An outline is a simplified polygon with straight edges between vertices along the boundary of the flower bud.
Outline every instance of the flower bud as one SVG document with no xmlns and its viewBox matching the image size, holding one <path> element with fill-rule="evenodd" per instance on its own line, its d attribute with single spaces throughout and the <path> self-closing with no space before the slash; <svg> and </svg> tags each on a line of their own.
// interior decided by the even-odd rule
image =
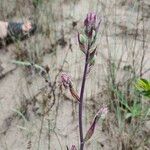
<svg viewBox="0 0 150 150">
<path fill-rule="evenodd" d="M 73 97 L 79 102 L 80 102 L 80 97 L 79 96 L 73 87 L 74 86 L 70 86 L 70 92 Z"/>
<path fill-rule="evenodd" d="M 101 117 L 101 119 L 105 119 L 105 118 L 108 112 L 108 108 L 103 106 L 96 114 L 92 123 L 89 129 L 86 134 L 85 139 L 84 137 L 84 142 L 88 141 L 92 136 L 94 132 L 96 124 Z"/>
<path fill-rule="evenodd" d="M 93 31 L 97 32 L 94 34 L 96 35 L 98 31 L 100 25 L 101 19 L 98 19 L 96 15 L 96 13 L 91 13 L 93 12 L 89 13 L 88 12 L 86 19 L 84 20 L 85 30 L 86 35 L 90 38 L 92 38 L 93 34 Z"/>
<path fill-rule="evenodd" d="M 71 81 L 71 77 L 67 74 L 66 73 L 62 73 L 60 79 L 60 84 L 62 84 L 65 88 L 69 88 L 72 83 Z"/>
<path fill-rule="evenodd" d="M 105 119 L 108 112 L 108 108 L 104 106 L 98 111 L 97 116 L 100 116 L 101 119 Z"/>
<path fill-rule="evenodd" d="M 60 79 L 60 87 L 61 89 L 63 85 L 65 89 L 68 89 L 69 87 L 69 90 L 73 98 L 74 98 L 79 102 L 80 99 L 77 93 L 74 88 L 72 83 L 71 78 L 68 74 L 64 73 L 62 73 Z"/>
<path fill-rule="evenodd" d="M 70 150 L 77 150 L 76 146 L 74 145 L 73 144 Z"/>
<path fill-rule="evenodd" d="M 94 119 L 94 120 L 86 134 L 85 139 L 84 137 L 84 142 L 88 141 L 92 136 L 94 132 L 96 124 L 96 119 Z"/>
<path fill-rule="evenodd" d="M 80 50 L 85 54 L 86 54 L 87 46 L 87 40 L 86 36 L 85 36 L 82 34 L 78 33 L 78 39 Z"/>
</svg>

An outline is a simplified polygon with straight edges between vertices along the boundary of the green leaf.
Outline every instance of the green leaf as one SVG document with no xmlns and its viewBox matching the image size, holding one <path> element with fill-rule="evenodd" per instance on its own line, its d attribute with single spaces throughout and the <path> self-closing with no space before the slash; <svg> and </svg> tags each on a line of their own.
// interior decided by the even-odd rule
<svg viewBox="0 0 150 150">
<path fill-rule="evenodd" d="M 14 61 L 10 61 L 14 64 L 28 67 L 33 65 L 36 69 L 43 71 L 45 71 L 45 69 L 41 66 L 37 64 L 31 64 L 30 62 L 26 61 L 22 61 L 12 60 Z"/>
<path fill-rule="evenodd" d="M 12 109 L 12 111 L 19 115 L 21 118 L 22 116 L 22 118 L 24 121 L 25 124 L 27 122 L 27 120 L 23 114 L 18 110 L 16 109 Z"/>
<path fill-rule="evenodd" d="M 135 87 L 138 92 L 139 90 L 140 95 L 141 93 L 142 95 L 150 98 L 150 81 L 149 81 L 145 79 L 140 79 L 136 82 Z"/>
<path fill-rule="evenodd" d="M 131 112 L 133 117 L 135 117 L 140 116 L 141 112 L 141 108 L 140 104 L 134 104 L 131 108 Z"/>
</svg>

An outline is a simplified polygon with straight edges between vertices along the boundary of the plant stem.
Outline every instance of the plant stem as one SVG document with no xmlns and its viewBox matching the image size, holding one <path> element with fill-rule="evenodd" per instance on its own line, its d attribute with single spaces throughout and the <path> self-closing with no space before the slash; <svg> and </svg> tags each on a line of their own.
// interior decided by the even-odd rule
<svg viewBox="0 0 150 150">
<path fill-rule="evenodd" d="M 48 150 L 50 150 L 50 139 L 51 141 L 50 136 L 50 131 L 51 133 L 50 124 L 50 120 L 48 120 Z M 49 115 L 48 114 L 48 116 L 49 116 Z"/>
<path fill-rule="evenodd" d="M 80 96 L 79 111 L 79 126 L 80 140 L 80 150 L 83 150 L 84 147 L 83 130 L 82 116 L 83 114 L 83 100 L 85 85 L 86 78 L 88 66 L 89 51 L 90 50 L 87 50 L 85 62 L 84 71 L 82 81 L 81 89 Z"/>
</svg>

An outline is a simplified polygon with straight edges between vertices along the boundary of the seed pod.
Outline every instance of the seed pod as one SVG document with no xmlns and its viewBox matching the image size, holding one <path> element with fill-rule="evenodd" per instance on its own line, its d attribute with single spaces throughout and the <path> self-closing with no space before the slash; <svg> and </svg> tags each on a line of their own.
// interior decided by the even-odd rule
<svg viewBox="0 0 150 150">
<path fill-rule="evenodd" d="M 77 93 L 73 87 L 74 86 L 70 86 L 70 92 L 73 97 L 79 102 L 80 102 L 80 99 Z"/>
<path fill-rule="evenodd" d="M 85 142 L 89 140 L 92 136 L 94 132 L 96 125 L 96 124 L 101 117 L 101 119 L 105 119 L 105 118 L 108 112 L 108 108 L 103 106 L 96 114 L 90 127 L 85 136 L 84 141 Z"/>
</svg>

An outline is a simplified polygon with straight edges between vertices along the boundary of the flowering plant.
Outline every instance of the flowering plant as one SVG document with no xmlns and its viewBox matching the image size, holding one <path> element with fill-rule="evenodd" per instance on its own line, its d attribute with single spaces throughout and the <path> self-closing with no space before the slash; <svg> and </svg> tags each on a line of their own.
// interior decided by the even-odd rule
<svg viewBox="0 0 150 150">
<path fill-rule="evenodd" d="M 97 113 L 95 116 L 91 125 L 84 138 L 83 133 L 83 125 L 82 121 L 83 111 L 83 101 L 85 85 L 87 73 L 89 73 L 91 68 L 95 63 L 95 57 L 97 53 L 97 47 L 95 43 L 96 43 L 97 34 L 100 26 L 101 20 L 102 19 L 99 19 L 95 13 L 88 13 L 87 16 L 84 21 L 84 32 L 82 33 L 78 33 L 78 41 L 80 50 L 84 53 L 85 57 L 84 72 L 83 71 L 82 83 L 80 92 L 80 96 L 78 96 L 77 92 L 75 92 L 70 76 L 65 73 L 62 73 L 61 76 L 61 86 L 62 84 L 65 88 L 65 89 L 69 88 L 70 92 L 74 98 L 75 97 L 79 102 L 79 124 L 80 142 L 80 150 L 83 150 L 85 142 L 89 140 L 93 134 L 95 129 L 96 124 L 100 118 L 103 119 L 105 118 L 108 111 L 108 108 L 103 106 Z M 72 150 L 76 149 L 77 148 L 73 145 L 71 149 Z"/>
</svg>

